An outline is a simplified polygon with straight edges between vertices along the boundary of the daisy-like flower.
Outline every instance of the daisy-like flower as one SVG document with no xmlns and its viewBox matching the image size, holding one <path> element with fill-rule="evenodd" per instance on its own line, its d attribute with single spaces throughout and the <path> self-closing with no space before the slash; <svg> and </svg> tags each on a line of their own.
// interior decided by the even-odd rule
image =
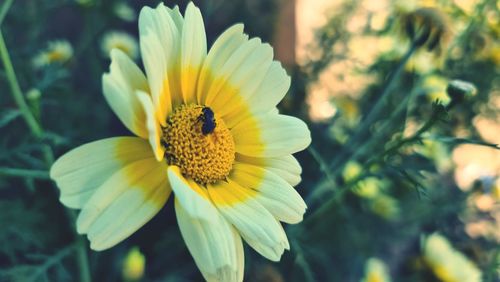
<svg viewBox="0 0 500 282">
<path fill-rule="evenodd" d="M 389 276 L 387 267 L 384 262 L 377 258 L 371 258 L 366 261 L 365 268 L 365 275 L 361 282 L 389 282 L 391 281 L 390 276 Z"/>
<path fill-rule="evenodd" d="M 459 282 L 464 281 L 477 282 L 481 281 L 481 272 L 470 260 L 461 253 L 454 249 L 446 238 L 437 233 L 434 233 L 426 238 L 423 248 L 424 256 L 424 260 L 434 273 L 441 281 L 448 282 Z"/>
<path fill-rule="evenodd" d="M 129 57 L 133 59 L 137 59 L 139 52 L 139 47 L 136 39 L 127 33 L 118 31 L 110 31 L 105 34 L 102 39 L 101 44 L 101 48 L 104 55 L 108 57 L 110 56 L 113 49 L 119 49 L 123 52 Z"/>
<path fill-rule="evenodd" d="M 73 49 L 71 44 L 66 40 L 56 40 L 48 42 L 46 50 L 41 51 L 38 55 L 33 58 L 33 65 L 36 67 L 42 67 L 54 63 L 64 63 L 68 61 L 73 55 Z"/>
<path fill-rule="evenodd" d="M 57 160 L 49 173 L 61 190 L 60 201 L 70 208 L 81 209 L 76 223 L 79 234 L 87 234 L 92 250 L 103 250 L 112 247 L 129 236 L 151 219 L 165 204 L 172 191 L 175 198 L 175 210 L 180 231 L 193 258 L 205 279 L 211 281 L 242 281 L 244 265 L 242 239 L 263 256 L 277 262 L 289 244 L 280 222 L 297 223 L 302 220 L 306 205 L 293 186 L 300 182 L 301 167 L 292 154 L 307 147 L 312 139 L 305 123 L 296 118 L 278 114 L 276 106 L 286 93 L 290 85 L 290 79 L 280 64 L 273 60 L 273 49 L 256 38 L 248 39 L 241 24 L 233 25 L 217 39 L 208 53 L 203 20 L 199 9 L 190 2 L 183 17 L 177 7 L 170 9 L 161 4 L 155 9 L 146 7 L 141 10 L 139 18 L 140 48 L 146 76 L 121 50 L 112 50 L 110 72 L 103 75 L 103 90 L 106 100 L 122 122 L 138 137 L 117 137 L 96 141 L 74 149 Z"/>
</svg>

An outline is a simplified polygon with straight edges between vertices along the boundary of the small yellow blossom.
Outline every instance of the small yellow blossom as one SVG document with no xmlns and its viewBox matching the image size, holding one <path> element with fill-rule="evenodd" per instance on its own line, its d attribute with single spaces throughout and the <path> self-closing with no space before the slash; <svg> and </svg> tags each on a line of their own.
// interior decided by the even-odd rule
<svg viewBox="0 0 500 282">
<path fill-rule="evenodd" d="M 143 276 L 145 267 L 146 259 L 144 255 L 141 252 L 138 247 L 134 247 L 129 251 L 124 260 L 123 265 L 123 275 L 124 281 L 136 281 L 140 280 Z"/>
<path fill-rule="evenodd" d="M 105 56 L 110 57 L 111 50 L 115 49 L 119 49 L 128 56 L 133 59 L 137 59 L 139 51 L 137 40 L 133 37 L 127 33 L 118 31 L 112 31 L 105 34 L 102 39 L 101 44 L 101 49 Z"/>
<path fill-rule="evenodd" d="M 351 181 L 355 179 L 361 174 L 362 170 L 363 170 L 361 165 L 358 163 L 354 161 L 349 161 L 346 165 L 343 171 L 343 177 L 345 182 L 347 182 Z"/>
<path fill-rule="evenodd" d="M 382 189 L 382 188 L 386 186 L 385 182 L 375 177 L 368 177 L 358 182 L 353 190 L 354 193 L 363 198 L 367 198 L 370 199 L 374 198 L 378 195 L 379 195 Z"/>
<path fill-rule="evenodd" d="M 491 192 L 492 195 L 495 200 L 500 201 L 500 177 L 498 177 L 492 187 Z"/>
<path fill-rule="evenodd" d="M 423 86 L 428 97 L 430 101 L 434 101 L 438 100 L 446 106 L 451 100 L 446 91 L 448 84 L 448 80 L 442 76 L 436 75 L 431 75 L 424 78 Z"/>
<path fill-rule="evenodd" d="M 36 56 L 33 59 L 33 65 L 36 67 L 41 67 L 55 63 L 64 63 L 68 61 L 73 55 L 73 49 L 71 44 L 66 40 L 56 40 L 49 42 L 46 49 L 42 51 Z"/>
<path fill-rule="evenodd" d="M 371 199 L 370 203 L 370 207 L 373 213 L 387 220 L 396 219 L 400 214 L 400 208 L 397 200 L 390 196 L 385 194 L 378 194 L 375 198 Z"/>
<path fill-rule="evenodd" d="M 391 280 L 388 271 L 387 267 L 384 262 L 377 258 L 371 258 L 369 259 L 368 259 L 365 265 L 365 275 L 361 282 L 390 282 Z"/>
<path fill-rule="evenodd" d="M 477 282 L 481 281 L 481 272 L 470 260 L 461 253 L 455 250 L 447 239 L 436 233 L 427 237 L 424 243 L 423 251 L 424 253 L 424 260 L 428 266 L 432 269 L 433 273 L 443 282 L 460 282 L 464 281 L 473 282 Z"/>
</svg>

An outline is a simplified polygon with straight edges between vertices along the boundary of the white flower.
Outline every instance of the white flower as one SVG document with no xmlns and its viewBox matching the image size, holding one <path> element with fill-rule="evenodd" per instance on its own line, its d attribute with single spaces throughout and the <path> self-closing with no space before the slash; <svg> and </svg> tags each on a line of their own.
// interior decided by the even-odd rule
<svg viewBox="0 0 500 282">
<path fill-rule="evenodd" d="M 106 33 L 103 37 L 101 43 L 101 47 L 102 51 L 105 56 L 109 57 L 113 49 L 119 49 L 129 57 L 133 59 L 137 59 L 139 52 L 139 48 L 136 39 L 127 33 L 123 32 L 116 31 L 112 31 Z"/>
<path fill-rule="evenodd" d="M 390 277 L 388 273 L 387 267 L 384 262 L 376 258 L 372 258 L 368 259 L 365 265 L 365 275 L 361 282 L 389 282 L 391 281 Z"/>
<path fill-rule="evenodd" d="M 296 118 L 278 114 L 275 108 L 290 87 L 290 79 L 279 62 L 273 61 L 273 49 L 256 38 L 248 39 L 241 24 L 230 27 L 217 39 L 208 53 L 203 20 L 199 9 L 190 2 L 183 17 L 177 7 L 170 9 L 161 4 L 155 9 L 144 7 L 139 16 L 140 49 L 146 75 L 119 49 L 112 50 L 110 72 L 103 75 L 103 89 L 105 98 L 124 125 L 138 137 L 116 137 L 93 142 L 74 149 L 58 159 L 51 169 L 51 176 L 60 188 L 62 203 L 71 208 L 81 209 L 76 225 L 78 233 L 87 234 L 93 250 L 103 250 L 112 247 L 132 234 L 152 218 L 164 205 L 172 192 L 175 197 L 175 209 L 181 233 L 197 266 L 207 281 L 242 281 L 244 264 L 242 239 L 263 256 L 277 262 L 289 244 L 280 221 L 294 224 L 302 220 L 306 205 L 293 186 L 300 182 L 301 167 L 292 154 L 306 148 L 311 141 L 310 133 L 305 123 Z"/>
<path fill-rule="evenodd" d="M 427 237 L 424 243 L 423 252 L 424 250 L 424 259 L 425 261 L 433 271 L 436 276 L 442 281 L 447 282 L 460 282 L 464 281 L 473 282 L 477 282 L 481 281 L 481 272 L 474 264 L 461 253 L 454 249 L 446 238 L 436 233 Z"/>
<path fill-rule="evenodd" d="M 42 51 L 36 56 L 33 59 L 33 65 L 36 67 L 41 67 L 58 62 L 56 63 L 64 63 L 68 61 L 73 55 L 73 49 L 70 43 L 66 40 L 57 40 L 49 42 L 46 49 Z"/>
</svg>

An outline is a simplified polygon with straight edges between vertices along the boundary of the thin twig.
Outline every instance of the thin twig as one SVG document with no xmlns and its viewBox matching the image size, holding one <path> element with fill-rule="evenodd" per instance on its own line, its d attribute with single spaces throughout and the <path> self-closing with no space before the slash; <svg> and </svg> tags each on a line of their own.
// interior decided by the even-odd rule
<svg viewBox="0 0 500 282">
<path fill-rule="evenodd" d="M 37 139 L 42 140 L 44 135 L 42 127 L 34 117 L 25 100 L 18 82 L 1 30 L 0 31 L 0 56 L 4 66 L 13 97 L 26 122 L 32 133 Z M 81 236 L 75 233 L 77 244 L 77 254 L 76 258 L 80 272 L 80 282 L 90 282 L 91 280 L 90 271 L 88 263 L 88 258 L 86 245 Z M 54 160 L 53 153 L 51 147 L 46 144 L 42 144 L 42 154 L 47 166 L 51 166 Z M 69 220 L 75 223 L 76 216 L 74 211 L 67 209 Z"/>
<path fill-rule="evenodd" d="M 346 143 L 350 147 L 345 147 L 343 151 L 334 159 L 330 167 L 336 171 L 334 175 L 338 175 L 343 168 L 347 159 L 349 158 L 352 153 L 351 148 L 356 148 L 356 151 L 359 151 L 359 143 L 366 140 L 363 139 L 373 124 L 384 112 L 385 106 L 387 106 L 390 96 L 404 68 L 406 64 L 418 47 L 413 43 L 404 56 L 393 74 L 389 80 L 384 90 L 370 112 L 354 134 Z"/>
<path fill-rule="evenodd" d="M 15 74 L 8 50 L 5 43 L 3 35 L 0 29 L 0 54 L 4 67 L 8 82 L 14 99 L 23 117 L 33 134 L 38 138 L 42 138 L 43 132 L 41 127 L 31 112 L 24 98 Z"/>
<path fill-rule="evenodd" d="M 13 2 L 13 0 L 6 0 L 2 6 L 0 10 L 0 28 L 2 24 L 4 19 Z"/>
<path fill-rule="evenodd" d="M 43 264 L 36 268 L 36 271 L 33 272 L 31 276 L 26 280 L 29 281 L 38 281 L 38 278 L 45 273 L 52 267 L 74 251 L 75 245 L 71 245 L 64 248 L 58 252 L 54 255 L 48 258 Z"/>
<path fill-rule="evenodd" d="M 0 167 L 0 176 L 22 177 L 31 178 L 41 179 L 46 180 L 50 179 L 49 174 L 47 171 L 40 170 L 20 169 L 18 168 Z"/>
<path fill-rule="evenodd" d="M 328 167 L 328 166 L 321 156 L 311 144 L 307 149 L 312 156 L 319 165 L 320 170 L 324 173 L 327 179 L 334 188 L 336 186 L 336 182 L 335 182 L 333 177 L 330 173 Z"/>
</svg>

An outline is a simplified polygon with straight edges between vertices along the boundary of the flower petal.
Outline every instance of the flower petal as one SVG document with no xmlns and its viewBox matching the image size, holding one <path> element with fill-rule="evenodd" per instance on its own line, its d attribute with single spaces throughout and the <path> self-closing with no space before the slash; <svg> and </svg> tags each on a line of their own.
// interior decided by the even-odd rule
<svg viewBox="0 0 500 282">
<path fill-rule="evenodd" d="M 208 192 L 210 197 L 215 204 L 217 208 L 228 221 L 235 226 L 240 234 L 251 246 L 268 259 L 276 261 L 279 260 L 285 248 L 289 248 L 288 241 L 284 232 L 281 226 L 267 209 L 254 199 L 255 195 L 255 191 L 253 192 L 249 189 L 245 189 L 230 179 L 226 182 L 222 181 L 215 185 L 208 185 Z"/>
<path fill-rule="evenodd" d="M 186 9 L 181 41 L 181 82 L 182 94 L 184 103 L 194 103 L 196 100 L 196 88 L 199 72 L 207 53 L 207 47 L 205 31 L 203 20 L 200 10 L 190 1 Z"/>
<path fill-rule="evenodd" d="M 91 242 L 91 248 L 95 250 L 103 250 L 113 246 L 129 236 L 148 221 L 162 208 L 171 192 L 165 174 L 166 164 L 157 162 L 154 157 L 133 162 L 115 173 L 97 189 L 90 199 L 84 206 L 77 220 L 77 231 L 81 234 L 88 234 L 88 238 Z"/>
<path fill-rule="evenodd" d="M 147 131 L 144 125 L 145 114 L 136 95 L 136 90 L 141 90 L 147 93 L 149 91 L 147 81 L 143 73 L 128 56 L 118 49 L 111 50 L 111 59 L 110 72 L 103 75 L 102 84 L 104 96 L 110 106 L 125 126 L 133 133 L 143 138 L 147 138 Z"/>
<path fill-rule="evenodd" d="M 236 49 L 233 53 L 220 69 L 212 69 L 213 81 L 207 95 L 206 101 L 206 105 L 212 107 L 217 114 L 223 118 L 227 115 L 235 112 L 241 115 L 242 110 L 246 110 L 247 104 L 244 102 L 250 98 L 255 92 L 263 80 L 272 62 L 273 54 L 273 50 L 269 44 L 263 44 L 258 37 L 249 40 Z"/>
<path fill-rule="evenodd" d="M 176 197 L 175 204 L 175 209 L 180 230 L 186 244 L 188 248 L 203 276 L 208 281 L 226 281 L 230 282 L 243 280 L 243 248 L 241 238 L 233 227 L 221 216 L 214 206 L 209 211 L 213 220 L 209 222 L 201 219 L 192 217 Z"/>
<path fill-rule="evenodd" d="M 268 112 L 275 109 L 278 104 L 285 96 L 291 84 L 291 79 L 279 62 L 273 61 L 268 69 L 262 82 L 254 93 L 254 94 L 249 97 L 248 101 L 249 107 L 253 113 Z"/>
<path fill-rule="evenodd" d="M 268 158 L 262 158 L 250 157 L 245 155 L 237 154 L 236 157 L 236 161 L 250 164 L 263 167 L 279 176 L 289 183 L 290 185 L 295 186 L 300 183 L 301 177 L 302 169 L 299 162 L 291 155 L 287 155 L 282 157 Z"/>
<path fill-rule="evenodd" d="M 146 115 L 146 121 L 145 119 L 146 126 L 148 133 L 148 138 L 156 159 L 160 161 L 164 158 L 164 154 L 165 150 L 161 143 L 161 137 L 162 133 L 160 125 L 155 114 L 152 101 L 150 96 L 143 92 L 138 91 L 137 96 L 143 107 L 144 111 Z"/>
<path fill-rule="evenodd" d="M 183 177 L 179 167 L 175 166 L 168 166 L 168 178 L 176 198 L 188 213 L 191 217 L 209 222 L 217 220 L 213 216 L 213 205 L 211 202 L 205 189 L 199 186 L 197 183 L 190 179 L 185 178 Z"/>
<path fill-rule="evenodd" d="M 299 119 L 294 117 L 283 115 L 279 115 L 272 113 L 268 113 L 260 115 L 249 117 L 230 130 L 234 138 L 237 153 L 255 157 L 279 157 L 291 154 L 303 150 L 310 144 L 311 140 L 310 133 L 305 123 Z"/>
<path fill-rule="evenodd" d="M 216 40 L 212 46 L 203 64 L 200 74 L 197 92 L 197 100 L 198 104 L 205 105 L 206 101 L 211 85 L 217 83 L 214 79 L 213 72 L 223 67 L 233 53 L 244 43 L 248 40 L 248 36 L 243 33 L 243 24 L 237 24 L 232 26 L 222 33 Z"/>
<path fill-rule="evenodd" d="M 182 97 L 176 97 L 176 93 L 180 93 L 179 74 L 178 75 L 181 34 L 182 18 L 178 18 L 178 9 L 173 10 L 166 7 L 161 2 L 156 9 L 145 7 L 141 10 L 139 17 L 139 28 L 141 53 L 145 69 L 148 79 L 152 95 L 154 108 L 159 121 L 164 127 L 168 113 L 172 111 L 172 102 Z"/>
<path fill-rule="evenodd" d="M 229 178 L 243 187 L 254 190 L 258 192 L 255 199 L 271 213 L 276 218 L 281 221 L 294 224 L 302 221 L 306 209 L 306 205 L 302 198 L 293 187 L 280 177 L 268 170 L 257 166 L 241 163 L 235 163 Z"/>
<path fill-rule="evenodd" d="M 55 181 L 60 190 L 60 201 L 65 205 L 71 208 L 82 208 L 88 201 L 98 187 L 102 184 L 117 171 L 127 164 L 143 159 L 152 158 L 153 154 L 147 141 L 136 137 L 115 137 L 92 142 L 81 146 L 74 149 L 62 156 L 55 162 L 51 168 L 50 173 L 51 178 Z"/>
</svg>

